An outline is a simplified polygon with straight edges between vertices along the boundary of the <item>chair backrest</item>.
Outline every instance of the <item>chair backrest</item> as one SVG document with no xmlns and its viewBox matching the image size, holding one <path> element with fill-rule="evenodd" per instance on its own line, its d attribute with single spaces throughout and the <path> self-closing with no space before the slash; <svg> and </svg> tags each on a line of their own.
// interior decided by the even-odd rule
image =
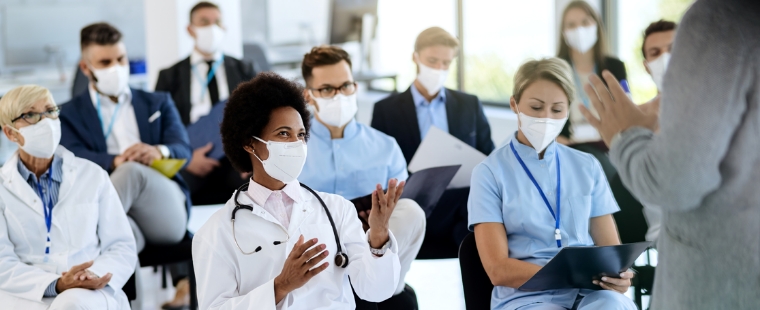
<svg viewBox="0 0 760 310">
<path fill-rule="evenodd" d="M 271 71 L 271 65 L 267 58 L 264 48 L 261 44 L 255 43 L 247 43 L 243 45 L 243 60 L 248 62 L 253 63 L 255 73 Z"/>
<path fill-rule="evenodd" d="M 471 310 L 490 309 L 491 298 L 491 294 L 494 287 L 491 282 L 482 264 L 477 248 L 474 233 L 470 233 L 465 237 L 460 246 L 459 253 L 459 259 L 462 277 L 466 309 Z"/>
<path fill-rule="evenodd" d="M 648 229 L 648 224 L 644 216 L 642 204 L 626 189 L 618 173 L 610 181 L 610 188 L 621 210 L 613 215 L 615 219 L 620 237 L 623 244 L 646 241 L 645 237 Z"/>
</svg>

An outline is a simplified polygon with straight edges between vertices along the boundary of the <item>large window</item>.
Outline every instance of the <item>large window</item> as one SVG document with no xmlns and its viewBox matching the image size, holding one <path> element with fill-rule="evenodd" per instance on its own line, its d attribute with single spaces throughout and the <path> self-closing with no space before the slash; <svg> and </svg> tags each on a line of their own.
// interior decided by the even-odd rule
<svg viewBox="0 0 760 310">
<path fill-rule="evenodd" d="M 640 103 L 648 101 L 658 93 L 656 87 L 644 66 L 644 58 L 641 51 L 644 30 L 652 22 L 663 19 L 679 23 L 683 15 L 694 0 L 625 0 L 618 2 L 617 24 L 618 28 L 617 36 L 618 48 L 617 55 L 625 63 L 634 101 Z"/>
</svg>

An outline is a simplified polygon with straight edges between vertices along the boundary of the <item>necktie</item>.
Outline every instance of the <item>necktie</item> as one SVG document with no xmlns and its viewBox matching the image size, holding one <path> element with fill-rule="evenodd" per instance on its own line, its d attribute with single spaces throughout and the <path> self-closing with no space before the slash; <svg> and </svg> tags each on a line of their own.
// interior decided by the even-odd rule
<svg viewBox="0 0 760 310">
<path fill-rule="evenodd" d="M 208 91 L 210 96 L 212 105 L 218 104 L 219 100 L 219 93 L 216 76 L 216 71 L 214 75 L 215 76 L 212 76 L 207 86 L 208 87 Z M 208 63 L 209 73 L 212 68 L 214 64 L 214 60 L 206 61 L 207 65 Z"/>
</svg>

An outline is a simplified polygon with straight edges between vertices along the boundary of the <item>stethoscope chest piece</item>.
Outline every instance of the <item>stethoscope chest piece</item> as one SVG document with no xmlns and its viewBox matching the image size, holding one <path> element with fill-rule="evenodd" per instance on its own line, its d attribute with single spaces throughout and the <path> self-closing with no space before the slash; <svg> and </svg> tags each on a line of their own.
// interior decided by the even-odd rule
<svg viewBox="0 0 760 310">
<path fill-rule="evenodd" d="M 348 257 L 345 253 L 341 252 L 338 252 L 335 257 L 335 262 L 336 266 L 343 268 L 346 268 L 348 265 L 349 261 Z"/>
</svg>

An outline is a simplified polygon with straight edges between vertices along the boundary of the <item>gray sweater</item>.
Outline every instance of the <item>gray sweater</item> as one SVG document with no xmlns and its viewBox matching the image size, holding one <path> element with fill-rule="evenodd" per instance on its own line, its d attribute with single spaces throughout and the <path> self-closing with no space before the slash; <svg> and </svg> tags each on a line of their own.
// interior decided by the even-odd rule
<svg viewBox="0 0 760 310">
<path fill-rule="evenodd" d="M 660 119 L 661 133 L 655 134 L 642 128 L 633 128 L 625 131 L 612 145 L 610 155 L 624 182 L 634 195 L 646 203 L 662 206 L 664 214 L 663 225 L 658 243 L 659 256 L 652 309 L 760 309 L 760 3 L 753 0 L 698 0 L 688 12 L 677 30 L 672 57 L 665 77 Z"/>
</svg>

